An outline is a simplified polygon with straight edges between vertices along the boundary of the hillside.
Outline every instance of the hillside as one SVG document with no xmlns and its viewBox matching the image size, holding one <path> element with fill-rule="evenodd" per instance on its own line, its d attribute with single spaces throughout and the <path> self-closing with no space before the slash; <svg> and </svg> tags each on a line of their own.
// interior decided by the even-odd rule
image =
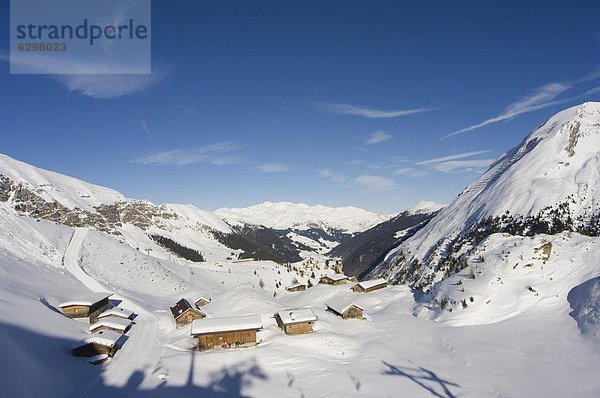
<svg viewBox="0 0 600 398">
<path fill-rule="evenodd" d="M 430 223 L 401 245 L 396 253 L 374 270 L 373 274 L 384 275 L 392 280 L 427 289 L 446 276 L 459 271 L 468 265 L 467 258 L 475 252 L 485 238 L 495 233 L 531 236 L 539 234 L 555 234 L 567 231 L 573 231 L 592 236 L 598 235 L 600 211 L 600 192 L 597 188 L 600 180 L 600 103 L 586 103 L 560 112 L 534 131 L 519 145 L 504 155 L 496 162 L 476 181 L 467 187 L 454 202 L 440 212 Z"/>
<path fill-rule="evenodd" d="M 247 223 L 225 222 L 215 215 L 190 206 L 160 205 L 128 199 L 117 193 L 4 158 L 0 175 L 0 348 L 5 358 L 0 364 L 3 394 L 12 397 L 129 397 L 154 398 L 190 396 L 227 397 L 301 396 L 434 397 L 598 397 L 600 392 L 598 352 L 600 331 L 599 284 L 600 239 L 595 232 L 600 104 L 587 104 L 558 114 L 524 141 L 523 145 L 506 155 L 447 207 L 419 206 L 356 235 L 356 249 L 374 257 L 380 249 L 384 259 L 368 275 L 381 275 L 422 289 L 397 284 L 369 293 L 354 293 L 350 283 L 335 286 L 316 283 L 321 276 L 334 272 L 316 260 L 284 265 L 269 260 L 236 262 L 238 257 L 282 252 L 286 249 L 253 242 L 283 240 L 292 232 L 254 225 L 244 232 Z M 77 342 L 90 337 L 88 325 L 62 316 L 57 304 L 91 292 L 110 292 L 112 303 L 135 312 L 134 322 L 117 354 L 102 365 L 93 365 L 68 353 Z M 168 308 L 183 297 L 192 301 L 202 295 L 211 299 L 203 308 L 209 318 L 256 314 L 262 323 L 256 347 L 219 349 L 199 353 L 188 326 L 178 330 Z M 313 333 L 286 336 L 274 320 L 275 312 L 309 308 L 318 316 Z M 342 319 L 326 307 L 332 300 L 352 303 L 364 309 L 364 319 Z M 288 292 L 285 287 L 296 282 L 314 285 L 301 292 Z M 295 247 L 303 235 L 297 234 L 289 244 Z M 205 261 L 190 261 L 180 256 L 196 258 L 199 253 Z M 312 239 L 303 242 L 311 250 Z"/>
<path fill-rule="evenodd" d="M 426 225 L 443 206 L 428 202 L 422 202 L 413 208 L 358 234 L 334 247 L 329 254 L 334 257 L 340 257 L 343 261 L 345 274 L 359 276 L 368 273 L 372 268 L 384 260 L 390 251 L 391 251 Z"/>
<path fill-rule="evenodd" d="M 38 168 L 0 154 L 0 201 L 5 203 L 22 216 L 51 221 L 71 227 L 89 227 L 115 236 L 139 250 L 152 251 L 157 257 L 168 258 L 173 254 L 177 257 L 181 257 L 177 252 L 196 251 L 203 258 L 209 261 L 223 261 L 229 257 L 248 257 L 273 260 L 281 263 L 301 260 L 297 253 L 284 246 L 275 248 L 268 242 L 264 245 L 240 232 L 233 229 L 218 216 L 190 205 L 166 204 L 156 205 L 148 201 L 129 199 L 116 191 L 90 184 L 74 178 Z M 170 247 L 180 247 L 180 250 L 173 250 L 163 244 L 157 244 L 159 240 L 175 242 Z"/>
<path fill-rule="evenodd" d="M 354 207 L 342 207 L 334 208 L 320 205 L 312 206 L 300 203 L 278 202 L 265 202 L 261 204 L 245 208 L 222 208 L 214 212 L 234 227 L 249 233 L 253 230 L 259 231 L 253 235 L 260 235 L 260 229 L 269 228 L 282 237 L 284 242 L 265 239 L 264 243 L 268 243 L 296 247 L 296 251 L 301 252 L 305 251 L 323 254 L 340 243 L 363 231 L 391 218 Z M 266 235 L 262 234 L 264 240 Z"/>
</svg>

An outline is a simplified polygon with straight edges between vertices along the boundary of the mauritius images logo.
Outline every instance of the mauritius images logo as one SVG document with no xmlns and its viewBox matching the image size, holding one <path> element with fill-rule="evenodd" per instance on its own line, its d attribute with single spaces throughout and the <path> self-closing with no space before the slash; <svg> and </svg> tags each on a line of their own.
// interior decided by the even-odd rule
<svg viewBox="0 0 600 398">
<path fill-rule="evenodd" d="M 151 74 L 151 5 L 150 0 L 11 0 L 10 21 L 10 72 L 14 74 Z"/>
</svg>

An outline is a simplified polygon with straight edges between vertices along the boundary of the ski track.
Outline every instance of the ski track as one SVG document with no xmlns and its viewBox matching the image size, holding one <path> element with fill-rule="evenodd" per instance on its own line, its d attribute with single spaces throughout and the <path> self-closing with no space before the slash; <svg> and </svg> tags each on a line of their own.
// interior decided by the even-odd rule
<svg viewBox="0 0 600 398">
<path fill-rule="evenodd" d="M 103 372 L 77 396 L 84 397 L 88 395 L 98 383 L 113 386 L 121 386 L 126 384 L 132 374 L 137 371 L 141 371 L 146 375 L 153 371 L 159 359 L 159 355 L 152 356 L 151 352 L 160 352 L 153 349 L 157 342 L 157 336 L 158 320 L 154 314 L 127 297 L 120 295 L 113 295 L 113 299 L 122 300 L 120 306 L 133 311 L 137 314 L 134 325 L 126 335 L 127 340 L 122 347 L 112 359 L 104 365 Z M 89 230 L 79 228 L 74 231 L 63 259 L 64 266 L 71 274 L 92 291 L 97 292 L 108 291 L 105 287 L 84 271 L 80 264 L 81 249 Z"/>
</svg>

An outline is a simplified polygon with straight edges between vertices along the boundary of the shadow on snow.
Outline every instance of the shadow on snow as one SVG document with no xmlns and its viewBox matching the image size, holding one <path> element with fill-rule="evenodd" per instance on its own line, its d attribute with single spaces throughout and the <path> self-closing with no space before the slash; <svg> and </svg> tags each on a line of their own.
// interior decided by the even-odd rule
<svg viewBox="0 0 600 398">
<path fill-rule="evenodd" d="M 434 372 L 428 369 L 421 367 L 409 367 L 397 366 L 384 361 L 382 362 L 387 368 L 383 371 L 383 375 L 396 376 L 405 377 L 416 384 L 423 389 L 430 393 L 432 397 L 443 398 L 456 398 L 456 396 L 450 389 L 451 387 L 458 388 L 461 386 L 453 382 L 443 379 Z"/>
<path fill-rule="evenodd" d="M 266 375 L 260 367 L 252 361 L 244 362 L 210 373 L 209 383 L 205 385 L 195 385 L 193 381 L 194 361 L 201 358 L 194 352 L 190 352 L 191 360 L 189 372 L 186 382 L 179 386 L 169 386 L 166 381 L 152 389 L 144 389 L 140 387 L 147 375 L 141 370 L 134 371 L 123 386 L 118 387 L 105 385 L 103 378 L 104 365 L 95 366 L 87 364 L 87 358 L 77 358 L 70 355 L 70 350 L 77 341 L 48 335 L 52 330 L 39 332 L 0 322 L 0 350 L 3 354 L 3 358 L 0 362 L 0 376 L 3 396 L 12 397 L 37 396 L 44 397 L 76 397 L 80 398 L 109 397 L 120 397 L 161 398 L 179 397 L 228 398 L 244 397 L 244 390 L 256 380 L 267 380 Z"/>
</svg>

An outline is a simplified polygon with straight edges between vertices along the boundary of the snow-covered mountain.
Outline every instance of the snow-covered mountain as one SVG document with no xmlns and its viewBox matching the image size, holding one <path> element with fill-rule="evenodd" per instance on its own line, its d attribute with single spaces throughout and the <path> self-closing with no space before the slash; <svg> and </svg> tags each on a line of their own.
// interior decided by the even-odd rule
<svg viewBox="0 0 600 398">
<path fill-rule="evenodd" d="M 384 261 L 374 270 L 372 274 L 383 275 L 397 282 L 402 282 L 427 289 L 447 276 L 469 266 L 468 259 L 487 237 L 495 233 L 505 233 L 529 236 L 573 231 L 597 236 L 600 231 L 600 142 L 600 103 L 589 102 L 560 112 L 536 129 L 519 145 L 501 157 L 477 180 L 466 188 L 451 204 L 440 212 L 430 223 L 401 245 L 395 254 Z"/>
<path fill-rule="evenodd" d="M 327 230 L 337 230 L 351 234 L 363 231 L 390 218 L 389 216 L 380 215 L 366 210 L 354 207 L 329 207 L 321 205 L 310 206 L 302 203 L 278 202 L 267 202 L 245 208 L 222 208 L 215 211 L 217 215 L 229 221 L 235 221 L 264 226 L 280 230 L 289 229 L 304 230 L 317 227 Z"/>
<path fill-rule="evenodd" d="M 312 206 L 301 203 L 279 202 L 264 202 L 264 203 L 244 208 L 222 208 L 214 211 L 231 225 L 241 227 L 247 231 L 261 227 L 265 227 L 282 232 L 284 236 L 293 241 L 302 250 L 324 253 L 356 234 L 372 227 L 391 218 L 392 216 L 381 215 L 362 209 L 354 207 L 340 207 L 334 208 L 321 205 Z"/>
<path fill-rule="evenodd" d="M 369 293 L 353 293 L 348 285 L 315 284 L 320 276 L 333 271 L 315 263 L 305 268 L 265 261 L 239 263 L 227 259 L 235 247 L 252 244 L 247 235 L 239 234 L 217 216 L 189 206 L 159 205 L 124 198 L 121 194 L 48 172 L 2 157 L 0 176 L 0 342 L 3 397 L 169 397 L 192 396 L 238 397 L 243 396 L 366 396 L 453 397 L 503 396 L 596 397 L 600 395 L 598 339 L 600 335 L 599 278 L 600 239 L 594 231 L 597 224 L 585 204 L 595 196 L 598 145 L 592 138 L 599 128 L 596 103 L 568 111 L 580 123 L 576 135 L 570 132 L 571 121 L 533 144 L 527 144 L 525 154 L 489 179 L 477 195 L 467 190 L 458 200 L 471 209 L 462 209 L 456 202 L 441 210 L 426 226 L 389 253 L 377 271 L 395 277 L 415 275 L 414 282 L 427 281 L 426 267 L 413 261 L 406 270 L 400 259 L 432 239 L 433 254 L 447 238 L 447 249 L 431 267 L 429 273 L 446 276 L 423 296 L 405 286 L 395 285 Z M 57 304 L 93 292 L 110 292 L 112 302 L 137 314 L 118 353 L 103 364 L 91 366 L 86 358 L 76 358 L 68 354 L 73 345 L 90 337 L 87 324 L 67 318 L 56 309 Z M 177 329 L 168 308 L 183 297 L 191 301 L 202 295 L 212 299 L 203 309 L 209 318 L 257 314 L 263 324 L 256 347 L 197 352 L 197 340 L 190 336 L 190 327 Z M 569 205 L 547 210 L 550 219 L 539 217 L 534 205 L 520 209 L 512 206 L 543 199 L 514 197 L 497 187 L 503 184 L 523 196 L 534 186 L 549 197 L 551 188 L 571 187 L 588 182 L 588 187 L 573 195 Z M 311 308 L 318 317 L 313 333 L 288 337 L 278 326 L 272 314 L 296 308 Z M 536 152 L 548 139 L 550 151 L 561 151 L 561 130 L 578 143 L 569 145 L 568 165 L 545 164 L 548 177 L 530 160 L 519 174 L 510 170 L 531 155 L 543 162 L 557 154 Z M 324 306 L 333 299 L 353 302 L 364 308 L 365 320 L 340 318 Z M 189 262 L 168 255 L 168 248 L 182 251 L 175 244 L 198 250 L 212 262 Z M 457 220 L 462 227 L 454 236 L 443 228 L 459 216 L 469 221 L 468 211 L 475 215 L 471 223 Z M 408 231 L 392 223 L 383 223 L 391 227 L 386 234 L 400 241 Z M 521 187 L 501 181 L 513 172 L 513 178 L 532 172 Z M 406 213 L 413 217 L 427 217 L 436 207 L 421 206 Z M 316 285 L 301 292 L 287 292 L 285 286 L 298 282 Z M 561 183 L 551 184 L 557 173 L 574 166 Z M 280 233 L 265 226 L 260 234 Z M 504 192 L 510 200 L 494 197 Z M 431 253 L 424 248 L 422 260 Z"/>
<path fill-rule="evenodd" d="M 151 251 L 159 257 L 167 258 L 174 254 L 190 253 L 187 248 L 198 253 L 189 258 L 196 260 L 221 261 L 233 256 L 262 258 L 283 262 L 288 260 L 290 253 L 257 244 L 250 238 L 241 235 L 215 214 L 189 205 L 168 204 L 156 205 L 148 201 L 129 199 L 114 190 L 87 183 L 81 180 L 38 168 L 0 154 L 0 202 L 5 204 L 20 216 L 46 220 L 72 227 L 89 227 L 115 236 L 139 250 Z"/>
<path fill-rule="evenodd" d="M 416 233 L 419 229 L 424 227 L 444 206 L 431 202 L 421 202 L 412 208 L 399 214 L 394 217 L 358 234 L 334 247 L 330 253 L 331 257 L 342 257 L 345 274 L 359 276 L 365 274 L 374 266 L 380 263 L 388 254 L 392 250 Z"/>
</svg>

